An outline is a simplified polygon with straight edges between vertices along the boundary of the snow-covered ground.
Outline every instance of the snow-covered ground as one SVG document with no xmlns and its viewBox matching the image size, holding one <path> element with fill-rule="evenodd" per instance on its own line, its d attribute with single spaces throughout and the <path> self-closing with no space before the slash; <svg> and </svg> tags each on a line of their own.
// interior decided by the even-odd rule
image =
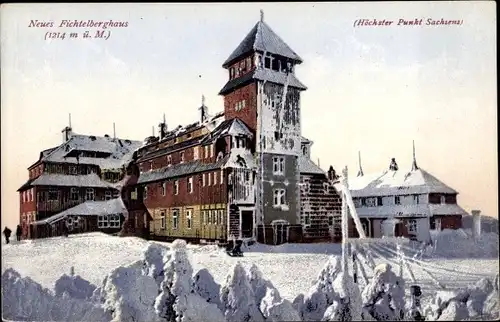
<svg viewBox="0 0 500 322">
<path fill-rule="evenodd" d="M 28 276 L 36 282 L 49 289 L 54 289 L 56 281 L 64 274 L 69 274 L 72 266 L 77 275 L 97 286 L 102 285 L 103 278 L 117 267 L 128 265 L 144 257 L 144 250 L 152 243 L 171 247 L 170 243 L 150 242 L 134 237 L 114 237 L 99 233 L 86 234 L 18 242 L 14 241 L 7 246 L 2 240 L 2 275 L 8 268 L 13 268 L 23 277 Z M 240 262 L 247 270 L 254 263 L 263 274 L 264 278 L 270 280 L 284 299 L 291 301 L 300 293 L 307 293 L 318 274 L 328 261 L 330 255 L 341 255 L 340 244 L 288 244 L 277 246 L 256 245 L 246 247 L 244 257 L 229 257 L 224 250 L 214 245 L 189 245 L 187 254 L 195 272 L 203 268 L 207 268 L 217 283 L 223 285 L 236 263 Z M 499 270 L 499 255 L 491 257 L 491 247 L 495 248 L 498 255 L 498 234 L 495 247 L 491 245 L 486 254 L 481 255 L 481 249 L 485 247 L 470 240 L 468 248 L 477 247 L 476 258 L 446 258 L 445 250 L 449 248 L 454 255 L 453 244 L 443 245 L 444 241 L 453 241 L 450 236 L 441 239 L 441 245 L 434 252 L 440 254 L 436 259 L 428 252 L 411 267 L 418 285 L 422 287 L 424 304 L 435 296 L 436 291 L 440 289 L 429 274 L 416 264 L 421 263 L 445 288 L 453 290 L 466 287 L 484 277 L 493 281 Z M 376 243 L 370 247 L 376 264 L 389 263 L 393 266 L 393 270 L 397 273 L 396 246 L 384 243 Z M 407 255 L 412 256 L 415 252 L 407 245 L 403 247 Z M 407 286 L 412 284 L 410 276 L 405 270 L 404 277 Z M 367 267 L 368 278 L 373 276 L 373 271 Z M 463 241 L 455 245 L 465 247 Z M 365 286 L 360 277 L 360 285 Z M 494 243 L 490 237 L 487 242 Z"/>
</svg>

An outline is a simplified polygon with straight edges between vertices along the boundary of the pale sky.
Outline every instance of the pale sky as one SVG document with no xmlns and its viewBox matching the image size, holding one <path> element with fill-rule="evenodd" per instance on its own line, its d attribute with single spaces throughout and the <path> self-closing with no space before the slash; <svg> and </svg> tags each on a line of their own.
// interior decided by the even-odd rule
<svg viewBox="0 0 500 322">
<path fill-rule="evenodd" d="M 326 170 L 330 164 L 339 172 L 347 164 L 351 176 L 357 173 L 358 150 L 362 155 L 364 173 L 384 170 L 389 166 L 390 158 L 395 157 L 401 169 L 411 169 L 413 139 L 415 140 L 418 165 L 458 191 L 458 202 L 465 210 L 480 209 L 484 215 L 498 217 L 496 54 L 496 2 L 473 2 L 315 3 L 191 4 L 17 4 L 1 6 L 1 197 L 2 225 L 15 226 L 19 218 L 19 197 L 16 191 L 28 178 L 27 168 L 38 159 L 40 151 L 63 143 L 61 129 L 66 126 L 71 112 L 73 130 L 77 133 L 92 135 L 112 134 L 114 121 L 118 137 L 140 140 L 151 134 L 165 113 L 169 128 L 196 121 L 203 93 L 211 114 L 223 110 L 223 98 L 217 94 L 229 77 L 221 65 L 259 19 L 259 10 L 264 9 L 266 22 L 305 62 L 296 68 L 297 77 L 309 88 L 302 95 L 302 134 L 314 142 L 312 149 L 313 160 Z M 87 28 L 57 28 L 61 20 L 128 21 L 127 28 L 111 28 L 110 39 L 82 39 L 81 35 Z M 464 20 L 461 26 L 395 26 L 399 19 L 412 20 L 416 18 Z M 396 20 L 392 26 L 353 27 L 354 20 L 362 18 Z M 80 38 L 44 40 L 47 31 L 80 32 Z M 54 28 L 28 28 L 31 20 L 54 21 Z"/>
</svg>

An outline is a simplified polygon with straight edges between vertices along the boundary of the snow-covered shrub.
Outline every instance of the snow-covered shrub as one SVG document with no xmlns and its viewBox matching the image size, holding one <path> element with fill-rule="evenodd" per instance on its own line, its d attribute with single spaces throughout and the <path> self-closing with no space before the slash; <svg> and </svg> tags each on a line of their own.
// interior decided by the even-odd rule
<svg viewBox="0 0 500 322">
<path fill-rule="evenodd" d="M 264 321 L 264 318 L 255 301 L 255 295 L 249 282 L 247 274 L 243 266 L 239 262 L 235 264 L 232 272 L 227 276 L 225 285 L 221 288 L 220 299 L 226 321 L 231 322 L 238 322 L 242 321 L 247 322 Z"/>
<path fill-rule="evenodd" d="M 209 303 L 216 304 L 222 311 L 222 306 L 221 306 L 219 294 L 220 294 L 220 284 L 216 283 L 213 277 L 207 269 L 203 268 L 196 273 L 193 278 L 193 289 L 195 293 L 199 295 L 203 298 Z"/>
<path fill-rule="evenodd" d="M 469 296 L 467 301 L 467 305 L 468 311 L 470 317 L 475 317 L 482 316 L 483 312 L 483 308 L 485 301 L 489 294 L 493 291 L 494 287 L 490 280 L 486 278 L 482 278 L 477 282 L 473 285 L 468 287 L 467 289 Z"/>
<path fill-rule="evenodd" d="M 157 244 L 149 244 L 144 252 L 143 267 L 142 271 L 144 275 L 150 276 L 154 278 L 159 287 L 164 277 L 164 263 L 168 262 L 169 258 L 168 248 Z"/>
<path fill-rule="evenodd" d="M 318 321 L 322 319 L 327 308 L 335 302 L 339 302 L 339 297 L 337 293 L 335 293 L 333 284 L 335 279 L 341 270 L 341 265 L 340 258 L 332 255 L 320 272 L 316 280 L 311 287 L 308 293 L 304 296 L 299 295 L 293 302 L 294 307 L 299 313 L 303 321 Z"/>
<path fill-rule="evenodd" d="M 252 264 L 247 274 L 248 279 L 253 292 L 255 296 L 255 302 L 259 307 L 262 300 L 266 295 L 268 289 L 275 289 L 271 281 L 264 278 L 262 273 L 255 264 Z"/>
<path fill-rule="evenodd" d="M 96 288 L 96 286 L 92 284 L 88 281 L 84 279 L 77 275 L 69 275 L 63 274 L 55 283 L 55 295 L 58 297 L 62 297 L 65 292 L 69 297 L 79 299 L 87 300 L 91 298 Z"/>
<path fill-rule="evenodd" d="M 364 315 L 367 313 L 377 320 L 400 320 L 404 318 L 405 310 L 405 288 L 404 280 L 392 271 L 391 265 L 387 264 L 380 264 L 375 268 L 373 277 L 369 283 L 364 289 L 362 293 L 363 311 L 363 318 L 370 318 Z"/>
<path fill-rule="evenodd" d="M 433 257 L 458 258 L 498 258 L 499 254 L 499 247 L 498 234 L 494 233 L 482 233 L 477 240 L 474 240 L 470 229 L 459 229 L 455 230 L 445 229 L 441 231 L 432 231 L 431 236 L 434 247 L 432 253 Z"/>
<path fill-rule="evenodd" d="M 161 292 L 156 298 L 154 305 L 157 315 L 164 321 L 172 322 L 219 321 L 224 321 L 222 313 L 215 304 L 209 303 L 194 291 L 192 278 L 193 270 L 188 258 L 186 244 L 184 240 L 175 240 L 172 247 L 169 259 L 164 266 L 164 278 L 160 285 Z"/>
<path fill-rule="evenodd" d="M 282 299 L 278 291 L 274 288 L 268 288 L 265 296 L 261 299 L 260 306 L 260 310 L 265 318 L 266 321 L 301 321 L 301 318 L 298 313 L 293 307 L 291 302 L 285 299 Z"/>
<path fill-rule="evenodd" d="M 143 262 L 144 261 L 140 260 L 130 265 L 116 268 L 104 279 L 102 287 L 97 288 L 92 298 L 104 303 L 105 309 L 113 315 L 113 321 L 153 321 L 157 320 L 154 306 L 155 299 L 158 294 L 158 287 L 153 277 L 142 274 Z"/>
<path fill-rule="evenodd" d="M 44 288 L 39 284 L 35 282 L 28 277 L 23 277 L 16 271 L 12 269 L 7 269 L 2 275 L 1 283 L 2 287 L 2 318 L 17 321 L 109 321 L 111 317 L 101 306 L 82 300 L 70 298 L 68 296 L 58 297 L 53 296 L 48 289 Z"/>
</svg>

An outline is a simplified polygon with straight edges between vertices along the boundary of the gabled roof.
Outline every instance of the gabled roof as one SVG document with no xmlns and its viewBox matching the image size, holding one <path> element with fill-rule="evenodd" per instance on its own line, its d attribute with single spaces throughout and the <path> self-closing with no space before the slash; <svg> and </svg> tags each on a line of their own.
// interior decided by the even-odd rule
<svg viewBox="0 0 500 322">
<path fill-rule="evenodd" d="M 448 193 L 453 194 L 457 192 L 420 167 L 419 169 L 412 171 L 396 170 L 398 171 L 386 170 L 381 173 L 369 174 L 361 176 L 349 178 L 349 188 L 353 197 L 368 196 L 378 196 L 399 195 L 414 194 L 437 193 Z"/>
<path fill-rule="evenodd" d="M 299 168 L 299 172 L 302 174 L 325 174 L 327 173 L 323 170 L 311 160 L 306 156 L 302 155 L 301 154 L 298 158 Z"/>
<path fill-rule="evenodd" d="M 220 137 L 227 134 L 236 135 L 240 134 L 245 135 L 249 137 L 253 137 L 253 133 L 243 121 L 238 118 L 233 118 L 224 121 L 218 126 L 200 142 L 202 145 L 207 144 L 216 140 Z"/>
<path fill-rule="evenodd" d="M 297 63 L 301 63 L 302 59 L 263 21 L 256 22 L 256 24 L 237 47 L 226 60 L 223 65 L 224 69 L 240 58 L 242 58 L 255 51 L 265 52 L 289 58 Z"/>
</svg>

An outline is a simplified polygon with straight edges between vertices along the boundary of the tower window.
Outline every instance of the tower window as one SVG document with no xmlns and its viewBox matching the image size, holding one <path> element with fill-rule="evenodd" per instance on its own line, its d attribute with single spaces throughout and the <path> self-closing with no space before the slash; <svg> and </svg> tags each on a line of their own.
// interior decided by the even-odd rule
<svg viewBox="0 0 500 322">
<path fill-rule="evenodd" d="M 264 60 L 264 67 L 268 69 L 272 68 L 271 67 L 271 57 L 265 57 Z"/>
</svg>

